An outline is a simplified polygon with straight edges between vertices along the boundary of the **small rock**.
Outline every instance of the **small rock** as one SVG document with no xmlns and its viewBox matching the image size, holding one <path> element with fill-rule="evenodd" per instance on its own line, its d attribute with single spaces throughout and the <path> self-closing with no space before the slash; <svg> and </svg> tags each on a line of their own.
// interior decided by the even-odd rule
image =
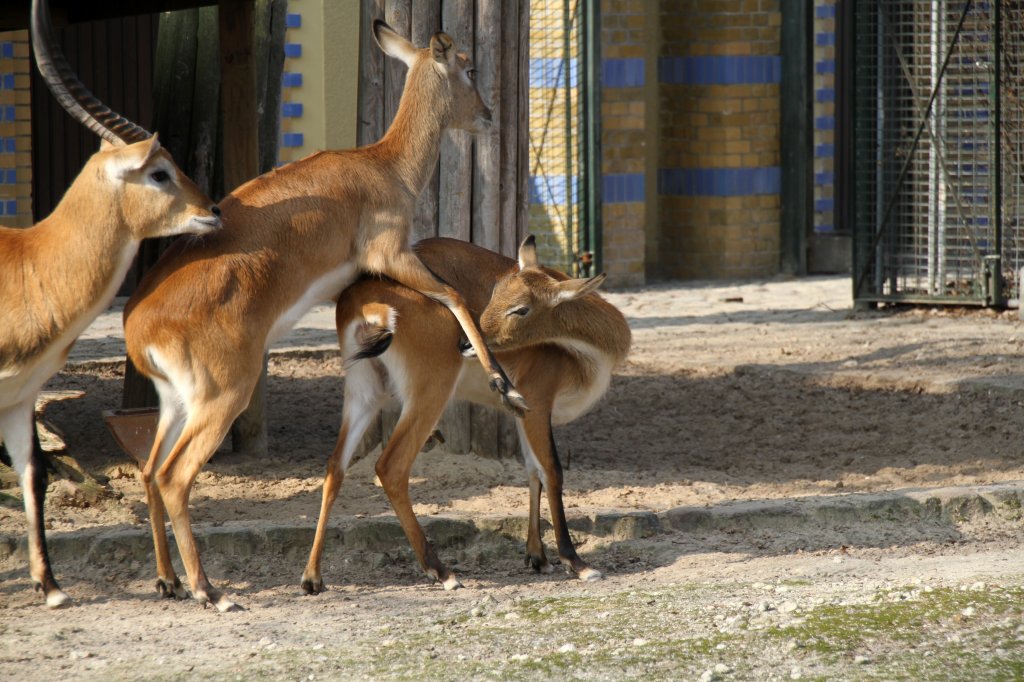
<svg viewBox="0 0 1024 682">
<path fill-rule="evenodd" d="M 865 665 L 871 663 L 871 659 L 866 656 L 862 655 L 858 655 L 853 658 L 855 664 Z"/>
<path fill-rule="evenodd" d="M 715 674 L 722 675 L 728 674 L 732 672 L 731 667 L 723 663 L 718 663 L 720 664 L 716 664 L 713 670 Z"/>
<path fill-rule="evenodd" d="M 779 610 L 782 613 L 792 613 L 798 609 L 798 605 L 795 601 L 787 600 L 780 605 Z"/>
<path fill-rule="evenodd" d="M 796 666 L 791 669 L 790 674 L 790 679 L 801 679 L 803 676 L 803 670 L 798 666 Z"/>
<path fill-rule="evenodd" d="M 481 617 L 484 613 L 483 609 L 477 606 L 470 609 L 470 615 L 473 617 Z"/>
<path fill-rule="evenodd" d="M 80 650 L 74 650 L 70 652 L 69 657 L 72 660 L 80 660 L 89 658 L 93 655 L 91 652 Z"/>
<path fill-rule="evenodd" d="M 644 646 L 648 644 L 648 640 L 641 638 L 635 638 L 631 644 L 636 647 L 640 647 Z"/>
<path fill-rule="evenodd" d="M 701 674 L 700 681 L 703 682 L 713 682 L 717 679 L 715 673 L 710 669 L 705 671 Z"/>
<path fill-rule="evenodd" d="M 567 643 L 563 645 L 558 649 L 558 653 L 567 653 L 574 652 L 576 649 L 575 645 L 571 643 Z"/>
<path fill-rule="evenodd" d="M 975 607 L 967 607 L 961 611 L 961 615 L 965 617 L 971 617 L 975 615 L 976 611 Z"/>
</svg>

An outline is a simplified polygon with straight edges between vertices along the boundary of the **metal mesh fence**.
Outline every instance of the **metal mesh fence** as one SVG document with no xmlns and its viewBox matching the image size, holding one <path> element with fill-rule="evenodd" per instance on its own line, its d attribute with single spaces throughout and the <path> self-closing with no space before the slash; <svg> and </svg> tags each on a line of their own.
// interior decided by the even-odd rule
<svg viewBox="0 0 1024 682">
<path fill-rule="evenodd" d="M 1024 251 L 1021 193 L 1021 106 L 1014 101 L 1024 82 L 1021 57 L 1024 50 L 1020 1 L 978 2 L 967 0 L 862 0 L 857 4 L 855 99 L 855 180 L 856 186 L 855 283 L 857 300 L 1002 304 L 1015 289 Z"/>
<path fill-rule="evenodd" d="M 581 20 L 579 0 L 532 0 L 530 4 L 529 135 L 529 177 L 530 189 L 529 230 L 537 237 L 538 255 L 543 264 L 572 273 L 578 250 L 580 224 L 581 168 L 579 149 L 579 120 L 582 103 L 580 82 L 581 52 L 580 48 Z"/>
</svg>

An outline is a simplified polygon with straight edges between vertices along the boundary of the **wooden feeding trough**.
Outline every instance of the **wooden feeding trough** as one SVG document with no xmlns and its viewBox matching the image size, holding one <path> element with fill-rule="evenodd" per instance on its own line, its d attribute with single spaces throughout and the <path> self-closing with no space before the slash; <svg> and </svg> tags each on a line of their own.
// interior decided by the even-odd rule
<svg viewBox="0 0 1024 682">
<path fill-rule="evenodd" d="M 108 410 L 102 413 L 104 421 L 117 443 L 138 465 L 140 469 L 144 467 L 154 441 L 159 417 L 159 408 L 152 407 L 130 409 Z"/>
</svg>

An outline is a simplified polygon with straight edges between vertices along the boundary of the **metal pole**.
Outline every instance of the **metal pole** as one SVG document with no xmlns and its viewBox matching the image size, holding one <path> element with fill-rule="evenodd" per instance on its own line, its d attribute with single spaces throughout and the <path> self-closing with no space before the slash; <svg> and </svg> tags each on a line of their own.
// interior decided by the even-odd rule
<svg viewBox="0 0 1024 682">
<path fill-rule="evenodd" d="M 1002 248 L 1002 180 L 1001 113 L 1001 56 L 1002 44 L 1001 11 L 1002 0 L 995 0 L 992 4 L 994 25 L 993 30 L 993 66 L 991 73 L 990 91 L 992 100 L 993 152 L 991 175 L 993 179 L 992 198 L 990 213 L 994 231 L 994 247 L 997 258 L 993 264 L 995 270 L 991 274 L 990 296 L 989 305 L 1000 306 L 1005 303 L 1003 294 L 1001 262 Z"/>
</svg>

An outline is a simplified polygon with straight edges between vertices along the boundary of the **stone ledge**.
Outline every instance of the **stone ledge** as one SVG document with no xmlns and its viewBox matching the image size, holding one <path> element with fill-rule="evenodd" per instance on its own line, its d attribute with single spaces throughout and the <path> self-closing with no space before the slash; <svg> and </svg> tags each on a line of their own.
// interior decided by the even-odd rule
<svg viewBox="0 0 1024 682">
<path fill-rule="evenodd" d="M 827 529 L 853 543 L 880 540 L 894 529 L 914 531 L 924 537 L 953 539 L 959 536 L 958 524 L 990 517 L 1013 522 L 1024 519 L 1024 481 L 983 486 L 909 489 L 883 493 L 858 493 L 787 500 L 763 500 L 728 503 L 713 507 L 680 507 L 661 512 L 609 510 L 568 519 L 571 532 L 615 541 L 638 540 L 666 533 L 738 532 L 785 533 Z M 241 522 L 212 526 L 196 525 L 195 532 L 200 551 L 227 557 L 251 557 L 265 554 L 305 556 L 313 542 L 314 524 L 293 525 L 255 522 Z M 134 560 L 148 561 L 153 551 L 148 527 L 91 528 L 48 535 L 48 545 L 55 564 L 82 559 L 100 565 Z M 526 516 L 468 518 L 452 516 L 433 516 L 420 519 L 428 536 L 437 548 L 464 547 L 477 540 L 497 536 L 525 542 L 528 525 Z M 331 524 L 327 546 L 374 552 L 409 549 L 398 520 L 390 516 L 366 518 L 350 517 Z M 26 537 L 0 536 L 0 562 L 13 557 L 26 560 Z M 545 531 L 551 526 L 545 521 L 542 526 Z"/>
</svg>

